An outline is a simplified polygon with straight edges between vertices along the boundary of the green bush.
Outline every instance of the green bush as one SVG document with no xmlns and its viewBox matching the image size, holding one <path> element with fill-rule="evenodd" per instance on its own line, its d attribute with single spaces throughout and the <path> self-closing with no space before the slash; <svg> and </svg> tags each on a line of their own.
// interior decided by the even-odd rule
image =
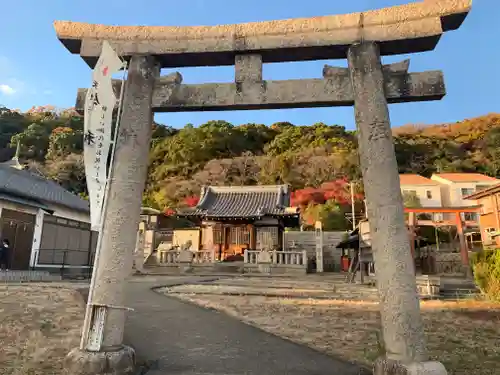
<svg viewBox="0 0 500 375">
<path fill-rule="evenodd" d="M 494 250 L 487 250 L 474 254 L 472 258 L 472 267 L 473 267 L 475 283 L 482 293 L 488 298 L 495 301 L 500 301 L 500 249 Z"/>
</svg>

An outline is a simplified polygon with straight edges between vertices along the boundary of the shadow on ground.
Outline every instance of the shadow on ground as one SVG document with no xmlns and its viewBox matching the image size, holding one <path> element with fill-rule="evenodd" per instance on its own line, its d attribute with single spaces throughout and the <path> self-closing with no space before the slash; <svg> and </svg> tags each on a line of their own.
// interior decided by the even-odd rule
<svg viewBox="0 0 500 375">
<path fill-rule="evenodd" d="M 220 312 L 209 310 L 157 293 L 152 289 L 162 286 L 179 285 L 179 280 L 170 280 L 163 282 L 159 279 L 149 282 L 130 282 L 127 289 L 127 305 L 135 310 L 128 314 L 125 336 L 125 342 L 135 348 L 141 367 L 138 373 L 152 375 L 174 374 L 185 375 L 218 374 L 248 374 L 271 375 L 283 374 L 294 375 L 328 375 L 332 374 L 347 375 L 371 374 L 370 370 L 348 362 L 331 357 L 307 347 L 283 339 L 243 323 L 238 320 Z M 80 290 L 85 299 L 89 290 Z M 194 280 L 183 279 L 184 283 Z"/>
</svg>

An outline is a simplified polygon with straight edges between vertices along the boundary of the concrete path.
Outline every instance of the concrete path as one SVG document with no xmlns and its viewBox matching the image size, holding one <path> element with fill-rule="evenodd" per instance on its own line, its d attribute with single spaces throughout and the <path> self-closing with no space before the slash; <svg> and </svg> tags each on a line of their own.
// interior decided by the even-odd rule
<svg viewBox="0 0 500 375">
<path fill-rule="evenodd" d="M 134 346 L 140 358 L 148 360 L 152 365 L 147 375 L 207 375 L 211 374 L 224 375 L 249 374 L 262 375 L 357 375 L 361 372 L 358 367 L 282 339 L 240 322 L 224 314 L 204 309 L 152 291 L 153 287 L 179 284 L 191 280 L 198 280 L 202 278 L 170 277 L 145 277 L 130 279 L 128 290 L 128 305 L 136 310 L 129 313 L 126 330 L 126 341 Z M 206 281 L 215 278 L 206 276 Z"/>
</svg>

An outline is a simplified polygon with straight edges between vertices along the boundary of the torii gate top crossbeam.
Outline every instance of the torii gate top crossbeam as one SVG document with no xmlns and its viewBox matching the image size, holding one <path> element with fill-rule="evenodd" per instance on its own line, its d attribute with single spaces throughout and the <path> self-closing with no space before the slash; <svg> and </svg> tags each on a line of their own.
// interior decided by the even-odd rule
<svg viewBox="0 0 500 375">
<path fill-rule="evenodd" d="M 207 66 L 234 65 L 235 54 L 256 53 L 261 54 L 263 63 L 345 58 L 349 45 L 362 41 L 379 42 L 381 55 L 388 55 L 426 51 L 434 49 L 443 32 L 456 29 L 460 26 L 470 10 L 472 0 L 427 0 L 414 3 L 352 14 L 215 26 L 164 27 L 152 26 L 110 26 L 62 21 L 56 21 L 54 25 L 59 39 L 71 53 L 78 54 L 93 68 L 101 52 L 102 41 L 108 40 L 119 55 L 127 58 L 135 54 L 155 55 L 162 67 Z"/>
</svg>

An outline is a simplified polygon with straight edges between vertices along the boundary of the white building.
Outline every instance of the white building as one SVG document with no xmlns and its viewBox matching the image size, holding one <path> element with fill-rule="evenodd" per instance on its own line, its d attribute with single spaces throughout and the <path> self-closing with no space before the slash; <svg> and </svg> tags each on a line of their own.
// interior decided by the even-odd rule
<svg viewBox="0 0 500 375">
<path fill-rule="evenodd" d="M 97 233 L 90 230 L 89 203 L 66 190 L 54 182 L 25 170 L 21 170 L 16 162 L 0 163 L 0 238 L 9 240 L 12 249 L 10 263 L 12 269 L 25 270 L 31 268 L 44 268 L 51 269 L 64 267 L 69 268 L 88 268 L 92 262 L 97 239 Z"/>
<path fill-rule="evenodd" d="M 414 194 L 418 197 L 422 207 L 443 207 L 441 185 L 437 182 L 425 177 L 415 174 L 401 174 L 400 179 L 401 191 L 404 193 Z M 433 220 L 437 221 L 442 220 L 442 214 L 434 214 Z"/>
<path fill-rule="evenodd" d="M 464 198 L 484 189 L 500 183 L 498 179 L 477 173 L 442 173 L 440 174 L 433 174 L 430 179 L 440 184 L 442 201 L 443 206 L 450 207 L 461 207 L 474 206 L 479 204 L 480 202 L 466 199 Z M 477 213 L 464 213 L 463 217 L 465 221 L 478 221 L 479 218 Z"/>
</svg>

